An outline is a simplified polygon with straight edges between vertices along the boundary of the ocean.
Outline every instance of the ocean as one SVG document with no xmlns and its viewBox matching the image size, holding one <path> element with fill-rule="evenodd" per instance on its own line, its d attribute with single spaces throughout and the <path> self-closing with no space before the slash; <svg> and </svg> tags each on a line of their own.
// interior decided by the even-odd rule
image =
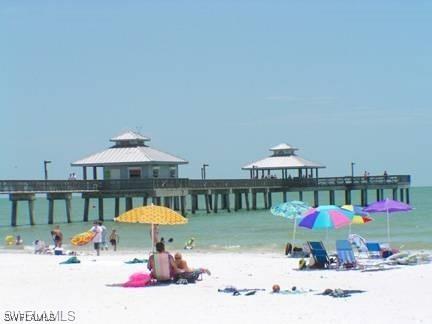
<svg viewBox="0 0 432 324">
<path fill-rule="evenodd" d="M 193 215 L 188 209 L 188 225 L 160 226 L 160 236 L 166 239 L 173 238 L 173 242 L 166 247 L 171 251 L 182 249 L 186 241 L 193 237 L 195 241 L 195 249 L 204 252 L 250 251 L 255 252 L 283 252 L 287 242 L 291 241 L 293 227 L 293 223 L 285 218 L 274 216 L 267 210 L 261 209 L 254 211 L 241 210 L 236 212 L 220 211 L 208 214 L 202 209 Z M 75 234 L 88 230 L 97 218 L 97 200 L 92 201 L 88 223 L 82 222 L 84 200 L 78 196 L 72 198 L 72 223 L 66 223 L 65 202 L 56 200 L 54 218 L 55 224 L 47 225 L 48 203 L 45 197 L 38 197 L 35 201 L 35 220 L 37 225 L 29 226 L 28 207 L 26 202 L 20 202 L 18 209 L 18 226 L 10 227 L 11 203 L 5 195 L 0 200 L 0 238 L 10 235 L 21 235 L 25 245 L 30 247 L 33 241 L 37 239 L 52 243 L 50 233 L 54 225 L 60 225 L 65 237 L 64 244 L 66 249 L 73 249 L 69 242 L 70 238 Z M 414 210 L 409 212 L 391 214 L 390 221 L 392 246 L 407 249 L 423 249 L 432 250 L 432 187 L 415 187 L 410 189 L 410 202 Z M 119 251 L 149 251 L 151 247 L 149 231 L 151 226 L 143 224 L 128 224 L 114 222 L 114 199 L 105 199 L 104 204 L 105 224 L 109 231 L 113 228 L 117 229 L 120 236 Z M 374 221 L 361 225 L 352 225 L 351 231 L 372 241 L 385 242 L 387 235 L 386 214 L 370 214 Z M 346 227 L 336 230 L 329 230 L 327 240 L 326 231 L 312 230 L 297 228 L 296 240 L 297 244 L 310 240 L 323 240 L 328 249 L 334 249 L 335 240 L 347 238 L 350 229 Z M 282 202 L 282 194 L 273 194 L 273 205 Z M 336 204 L 344 204 L 342 191 L 336 194 Z M 320 204 L 328 204 L 328 193 L 320 195 Z M 308 193 L 303 196 L 306 203 L 313 203 L 312 193 Z M 370 191 L 368 198 L 369 203 L 376 201 L 375 191 Z M 91 251 L 91 245 L 79 247 L 77 251 Z M 139 206 L 142 200 L 134 198 L 134 207 Z M 361 198 L 353 194 L 353 203 L 358 203 Z M 293 193 L 288 199 L 298 199 L 298 195 Z M 391 192 L 385 191 L 385 195 L 391 197 Z M 200 209 L 206 205 L 201 200 Z M 258 206 L 263 206 L 262 201 L 258 201 Z M 124 211 L 124 200 L 120 209 Z"/>
</svg>

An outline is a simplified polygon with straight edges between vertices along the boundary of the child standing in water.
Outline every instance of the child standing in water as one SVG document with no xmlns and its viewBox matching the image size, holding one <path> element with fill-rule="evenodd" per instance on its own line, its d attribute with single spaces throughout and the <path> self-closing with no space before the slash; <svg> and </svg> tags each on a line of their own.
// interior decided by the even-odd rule
<svg viewBox="0 0 432 324">
<path fill-rule="evenodd" d="M 113 247 L 114 251 L 118 250 L 117 249 L 117 245 L 119 242 L 119 236 L 116 230 L 114 228 L 111 233 L 109 238 L 110 242 Z"/>
</svg>

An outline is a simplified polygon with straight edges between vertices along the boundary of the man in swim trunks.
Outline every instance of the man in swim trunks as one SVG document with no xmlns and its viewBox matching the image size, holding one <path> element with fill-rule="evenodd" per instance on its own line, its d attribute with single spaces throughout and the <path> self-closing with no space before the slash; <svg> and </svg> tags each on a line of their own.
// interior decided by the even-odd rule
<svg viewBox="0 0 432 324">
<path fill-rule="evenodd" d="M 56 225 L 54 229 L 51 232 L 54 241 L 55 247 L 56 248 L 61 248 L 62 245 L 63 235 L 60 229 L 59 225 Z"/>
<path fill-rule="evenodd" d="M 113 247 L 114 251 L 118 250 L 117 249 L 117 245 L 119 241 L 119 235 L 117 233 L 116 229 L 112 229 L 112 231 L 109 238 L 110 240 L 110 242 Z"/>
</svg>

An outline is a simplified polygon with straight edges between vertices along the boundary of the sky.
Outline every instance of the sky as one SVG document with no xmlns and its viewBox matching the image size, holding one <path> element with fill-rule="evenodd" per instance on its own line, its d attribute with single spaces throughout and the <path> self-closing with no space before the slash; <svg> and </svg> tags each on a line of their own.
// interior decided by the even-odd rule
<svg viewBox="0 0 432 324">
<path fill-rule="evenodd" d="M 207 178 L 245 178 L 250 175 L 240 167 L 271 154 L 269 148 L 284 142 L 299 148 L 298 155 L 326 166 L 319 176 L 345 176 L 351 174 L 351 162 L 355 163 L 355 175 L 362 175 L 366 169 L 372 175 L 382 175 L 385 169 L 390 174 L 410 174 L 414 186 L 432 185 L 430 132 L 432 125 L 432 41 L 432 2 L 428 1 L 165 1 L 24 1 L 2 0 L 0 4 L 0 132 L 2 139 L 0 165 L 0 179 L 43 179 L 43 160 L 52 160 L 48 167 L 50 179 L 66 179 L 72 171 L 81 174 L 81 168 L 72 168 L 69 163 L 110 147 L 109 139 L 128 130 L 138 131 L 151 139 L 151 146 L 188 160 L 189 164 L 180 168 L 180 177 L 199 178 L 202 164 L 208 163 Z"/>
</svg>

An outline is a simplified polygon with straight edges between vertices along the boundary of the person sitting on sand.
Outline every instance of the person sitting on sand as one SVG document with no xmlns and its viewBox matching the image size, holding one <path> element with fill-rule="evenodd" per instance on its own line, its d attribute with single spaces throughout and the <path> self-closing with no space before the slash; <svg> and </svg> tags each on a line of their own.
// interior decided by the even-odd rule
<svg viewBox="0 0 432 324">
<path fill-rule="evenodd" d="M 182 260 L 182 254 L 178 252 L 177 252 L 174 257 L 174 260 L 177 267 L 177 274 L 188 272 L 194 272 L 198 274 L 207 273 L 205 274 L 211 275 L 211 273 L 208 269 L 204 268 L 197 268 L 199 269 L 190 268 L 187 263 L 183 258 Z"/>
<path fill-rule="evenodd" d="M 168 282 L 172 280 L 176 274 L 178 270 L 176 264 L 172 255 L 165 251 L 165 245 L 161 242 L 156 242 L 156 253 L 152 254 L 149 258 L 148 264 L 147 266 L 151 273 L 152 278 L 157 280 L 159 282 Z"/>
</svg>

